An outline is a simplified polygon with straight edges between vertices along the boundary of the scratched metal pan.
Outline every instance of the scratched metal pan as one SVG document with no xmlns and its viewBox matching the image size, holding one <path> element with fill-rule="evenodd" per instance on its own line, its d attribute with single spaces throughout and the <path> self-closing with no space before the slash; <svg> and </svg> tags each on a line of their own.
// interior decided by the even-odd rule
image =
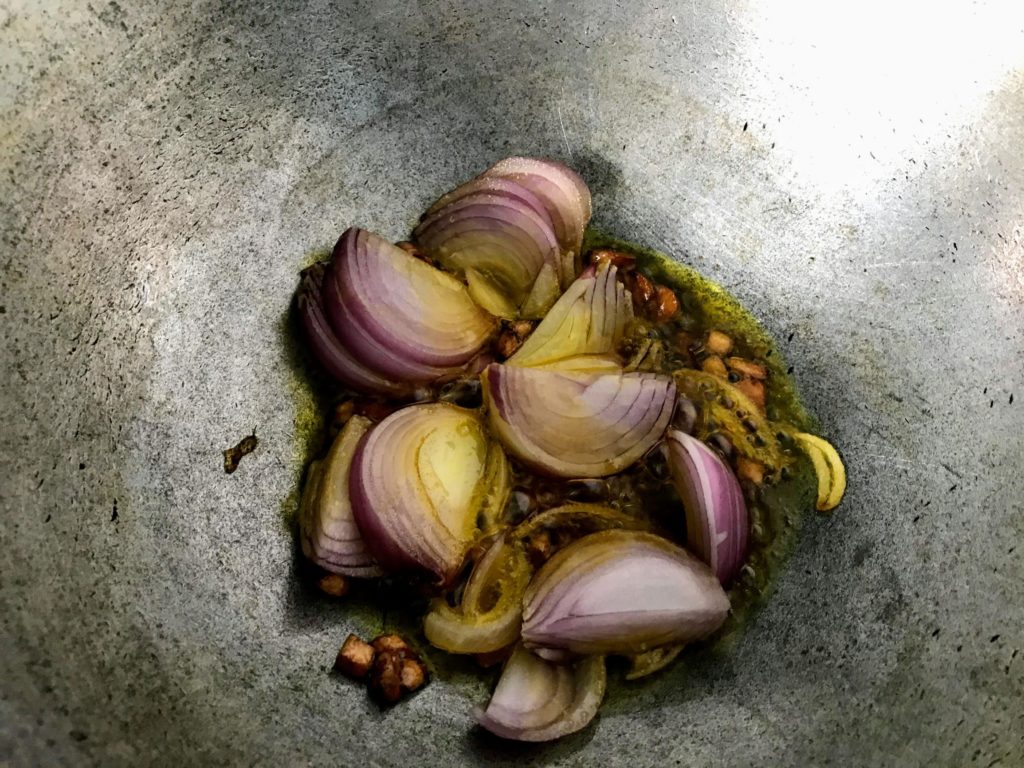
<svg viewBox="0 0 1024 768">
<path fill-rule="evenodd" d="M 0 607 L 0 763 L 7 765 L 226 765 L 899 766 L 1024 765 L 1024 154 L 1024 13 L 1019 3 L 930 4 L 918 15 L 895 3 L 656 3 L 322 2 L 13 2 L 0 8 L 0 243 Z M 778 339 L 806 401 L 849 462 L 850 494 L 836 516 L 809 518 L 776 593 L 728 653 L 701 654 L 646 683 L 617 690 L 589 729 L 554 745 L 521 748 L 484 738 L 472 726 L 470 707 L 485 700 L 490 682 L 455 664 L 410 701 L 384 713 L 328 669 L 346 632 L 372 630 L 375 615 L 318 600 L 296 582 L 293 539 L 281 518 L 299 479 L 310 394 L 295 367 L 287 315 L 299 265 L 354 223 L 399 239 L 437 193 L 511 153 L 557 156 L 581 170 L 593 188 L 596 225 L 682 258 L 738 294 Z M 230 476 L 222 472 L 220 451 L 255 428 L 260 447 Z"/>
</svg>

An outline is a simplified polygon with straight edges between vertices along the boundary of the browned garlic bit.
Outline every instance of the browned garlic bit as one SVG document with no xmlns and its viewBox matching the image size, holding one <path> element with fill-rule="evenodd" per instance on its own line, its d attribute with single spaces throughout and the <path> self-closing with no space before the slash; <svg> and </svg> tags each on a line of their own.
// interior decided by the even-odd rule
<svg viewBox="0 0 1024 768">
<path fill-rule="evenodd" d="M 417 690 L 425 684 L 428 678 L 427 670 L 419 656 L 401 636 L 392 634 L 380 635 L 369 644 L 354 634 L 350 634 L 340 650 L 335 663 L 335 669 L 356 680 L 366 680 L 371 694 L 381 701 L 390 704 L 396 703 L 406 694 Z"/>
<path fill-rule="evenodd" d="M 401 686 L 404 690 L 410 692 L 417 690 L 425 683 L 426 679 L 425 669 L 421 662 L 406 658 L 402 662 L 400 677 Z"/>
<path fill-rule="evenodd" d="M 596 249 L 590 252 L 590 262 L 596 266 L 605 263 L 618 267 L 621 270 L 632 268 L 635 263 L 635 258 L 631 255 L 624 252 L 608 249 Z"/>
<path fill-rule="evenodd" d="M 361 679 L 367 675 L 373 664 L 375 653 L 373 647 L 354 634 L 350 634 L 347 638 L 339 651 L 335 664 L 335 669 L 354 679 Z"/>
<path fill-rule="evenodd" d="M 328 573 L 321 577 L 318 582 L 318 586 L 322 592 L 335 597 L 341 597 L 348 593 L 349 587 L 349 582 L 345 577 L 339 574 Z"/>
<path fill-rule="evenodd" d="M 705 372 L 710 373 L 722 379 L 726 379 L 728 375 L 728 371 L 722 358 L 716 355 L 709 355 L 701 362 L 701 367 Z"/>
<path fill-rule="evenodd" d="M 728 335 L 716 330 L 711 330 L 708 335 L 704 345 L 708 352 L 721 356 L 726 356 L 732 351 L 733 345 L 732 339 Z"/>
<path fill-rule="evenodd" d="M 735 386 L 756 404 L 763 413 L 765 408 L 766 400 L 765 382 L 767 378 L 767 371 L 764 366 L 742 358 L 733 356 L 726 359 L 725 364 L 731 374 L 729 378 L 734 381 Z"/>
<path fill-rule="evenodd" d="M 419 656 L 399 635 L 388 634 L 379 636 L 373 640 L 372 647 L 376 652 L 369 682 L 370 693 L 379 699 L 390 704 L 398 702 L 404 695 L 420 688 L 427 681 L 427 671 Z"/>
<path fill-rule="evenodd" d="M 656 310 L 654 318 L 656 322 L 663 323 L 672 319 L 679 312 L 679 303 L 676 294 L 669 288 L 659 284 L 656 288 Z"/>
</svg>

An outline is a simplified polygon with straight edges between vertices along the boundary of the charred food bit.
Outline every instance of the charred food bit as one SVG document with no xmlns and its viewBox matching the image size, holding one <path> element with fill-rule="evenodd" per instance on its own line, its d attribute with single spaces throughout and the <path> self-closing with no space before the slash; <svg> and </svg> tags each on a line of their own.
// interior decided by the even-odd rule
<svg viewBox="0 0 1024 768">
<path fill-rule="evenodd" d="M 426 680 L 425 670 L 422 664 L 418 661 L 408 658 L 403 660 L 400 673 L 400 679 L 401 687 L 407 692 L 413 692 L 422 686 Z"/>
<path fill-rule="evenodd" d="M 523 343 L 533 330 L 535 323 L 528 320 L 518 320 L 503 323 L 503 328 L 495 343 L 495 348 L 499 355 L 505 358 L 511 357 Z"/>
<path fill-rule="evenodd" d="M 372 648 L 376 653 L 369 681 L 370 693 L 383 702 L 391 704 L 398 702 L 404 694 L 413 692 L 424 685 L 428 677 L 426 668 L 418 654 L 399 635 L 388 634 L 379 636 L 372 641 Z"/>
<path fill-rule="evenodd" d="M 325 593 L 334 597 L 341 597 L 348 593 L 349 587 L 349 582 L 340 574 L 329 573 L 324 575 L 319 579 L 318 584 L 319 589 Z"/>
<path fill-rule="evenodd" d="M 354 679 L 362 679 L 368 674 L 374 662 L 375 652 L 373 647 L 354 634 L 350 634 L 340 649 L 335 662 L 335 669 Z"/>
<path fill-rule="evenodd" d="M 355 412 L 355 403 L 349 399 L 336 405 L 333 411 L 330 429 L 332 436 L 338 434 Z"/>
<path fill-rule="evenodd" d="M 598 266 L 603 263 L 608 263 L 619 268 L 621 270 L 625 270 L 632 267 L 635 262 L 635 258 L 629 254 L 623 252 L 610 249 L 597 249 L 590 252 L 589 256 L 591 264 Z"/>
<path fill-rule="evenodd" d="M 679 312 L 679 303 L 676 294 L 669 288 L 659 284 L 656 288 L 656 307 L 655 318 L 656 322 L 663 323 L 673 318 Z"/>
<path fill-rule="evenodd" d="M 242 439 L 236 446 L 223 451 L 224 461 L 224 469 L 227 474 L 233 473 L 237 468 L 242 457 L 254 451 L 258 445 L 258 441 L 254 433 Z"/>
<path fill-rule="evenodd" d="M 377 636 L 371 643 L 374 650 L 379 653 L 387 652 L 402 653 L 409 651 L 410 649 L 406 641 L 396 634 L 386 634 Z"/>
</svg>

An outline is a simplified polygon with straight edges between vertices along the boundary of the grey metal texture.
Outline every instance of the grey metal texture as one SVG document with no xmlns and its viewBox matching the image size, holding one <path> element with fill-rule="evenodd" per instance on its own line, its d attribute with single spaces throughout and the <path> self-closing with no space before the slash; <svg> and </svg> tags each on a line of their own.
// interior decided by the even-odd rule
<svg viewBox="0 0 1024 768">
<path fill-rule="evenodd" d="M 0 765 L 189 765 L 1024 766 L 1024 14 L 1020 3 L 575 2 L 163 2 L 5 0 L 0 6 L 0 372 Z M 375 630 L 376 615 L 315 598 L 296 583 L 293 542 L 280 513 L 302 467 L 295 420 L 309 396 L 295 372 L 284 323 L 300 263 L 354 222 L 398 240 L 433 196 L 511 153 L 558 156 L 584 172 L 593 189 L 597 225 L 680 257 L 737 293 L 780 341 L 808 404 L 850 465 L 850 494 L 837 515 L 810 518 L 774 597 L 729 653 L 704 654 L 651 681 L 617 689 L 592 728 L 552 746 L 524 747 L 489 740 L 472 728 L 471 707 L 486 700 L 489 679 L 452 664 L 410 702 L 381 713 L 359 688 L 327 673 L 346 632 Z M 261 446 L 228 477 L 220 452 L 255 427 Z"/>
</svg>

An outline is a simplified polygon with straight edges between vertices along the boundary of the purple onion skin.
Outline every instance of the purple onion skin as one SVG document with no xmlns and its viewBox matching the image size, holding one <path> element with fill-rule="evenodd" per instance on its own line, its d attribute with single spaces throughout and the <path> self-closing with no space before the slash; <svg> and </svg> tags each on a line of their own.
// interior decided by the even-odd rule
<svg viewBox="0 0 1024 768">
<path fill-rule="evenodd" d="M 577 654 L 638 653 L 662 646 L 701 640 L 718 629 L 729 613 L 729 599 L 709 568 L 688 552 L 655 535 L 638 531 L 612 530 L 587 535 L 561 550 L 540 569 L 524 596 L 522 641 L 536 652 L 558 660 L 565 651 Z"/>
<path fill-rule="evenodd" d="M 749 519 L 747 507 L 738 481 L 731 469 L 718 454 L 696 438 L 676 430 L 669 430 L 666 441 L 668 460 L 674 483 L 682 500 L 686 515 L 688 548 L 709 565 L 724 587 L 732 583 L 742 566 L 747 552 Z"/>
<path fill-rule="evenodd" d="M 543 474 L 569 478 L 602 477 L 621 471 L 641 458 L 661 437 L 670 420 L 675 402 L 675 386 L 671 379 L 647 373 L 603 374 L 577 374 L 533 368 L 494 364 L 484 371 L 490 409 L 489 414 L 492 430 L 511 453 L 532 469 Z M 598 408 L 586 419 L 555 411 L 556 407 L 575 398 L 583 398 L 590 388 L 602 385 L 617 376 L 620 380 L 620 388 L 613 401 Z"/>
<path fill-rule="evenodd" d="M 325 270 L 324 265 L 318 264 L 308 269 L 303 273 L 297 297 L 298 312 L 313 354 L 331 377 L 346 387 L 363 394 L 386 395 L 397 397 L 408 395 L 412 389 L 410 385 L 389 380 L 361 363 L 351 354 L 334 333 L 324 313 L 321 288 Z"/>
<path fill-rule="evenodd" d="M 396 246 L 365 230 L 350 227 L 339 239 L 323 278 L 322 299 L 326 316 L 335 335 L 351 354 L 388 378 L 413 384 L 424 384 L 457 376 L 483 346 L 487 337 L 481 336 L 475 348 L 461 347 L 454 351 L 429 347 L 410 337 L 409 328 L 396 320 L 415 306 L 426 312 L 416 296 L 407 297 L 413 304 L 408 306 L 397 296 L 410 287 L 392 286 L 397 295 L 386 284 L 395 274 L 386 261 L 394 255 L 384 251 L 401 251 Z M 401 258 L 414 259 L 402 251 Z M 444 310 L 434 305 L 433 310 Z"/>
<path fill-rule="evenodd" d="M 368 549 L 383 570 L 393 572 L 423 569 L 420 563 L 410 557 L 406 550 L 398 546 L 381 519 L 373 511 L 374 507 L 372 490 L 367 487 L 365 467 L 366 455 L 365 447 L 372 432 L 371 429 L 361 440 L 354 455 L 350 471 L 349 487 L 350 499 L 355 519 Z"/>
<path fill-rule="evenodd" d="M 425 221 L 439 211 L 460 199 L 479 193 L 484 193 L 507 197 L 526 205 L 539 215 L 548 216 L 549 212 L 543 201 L 531 191 L 520 183 L 513 180 L 497 177 L 479 176 L 445 194 L 434 203 L 420 219 Z"/>
</svg>

